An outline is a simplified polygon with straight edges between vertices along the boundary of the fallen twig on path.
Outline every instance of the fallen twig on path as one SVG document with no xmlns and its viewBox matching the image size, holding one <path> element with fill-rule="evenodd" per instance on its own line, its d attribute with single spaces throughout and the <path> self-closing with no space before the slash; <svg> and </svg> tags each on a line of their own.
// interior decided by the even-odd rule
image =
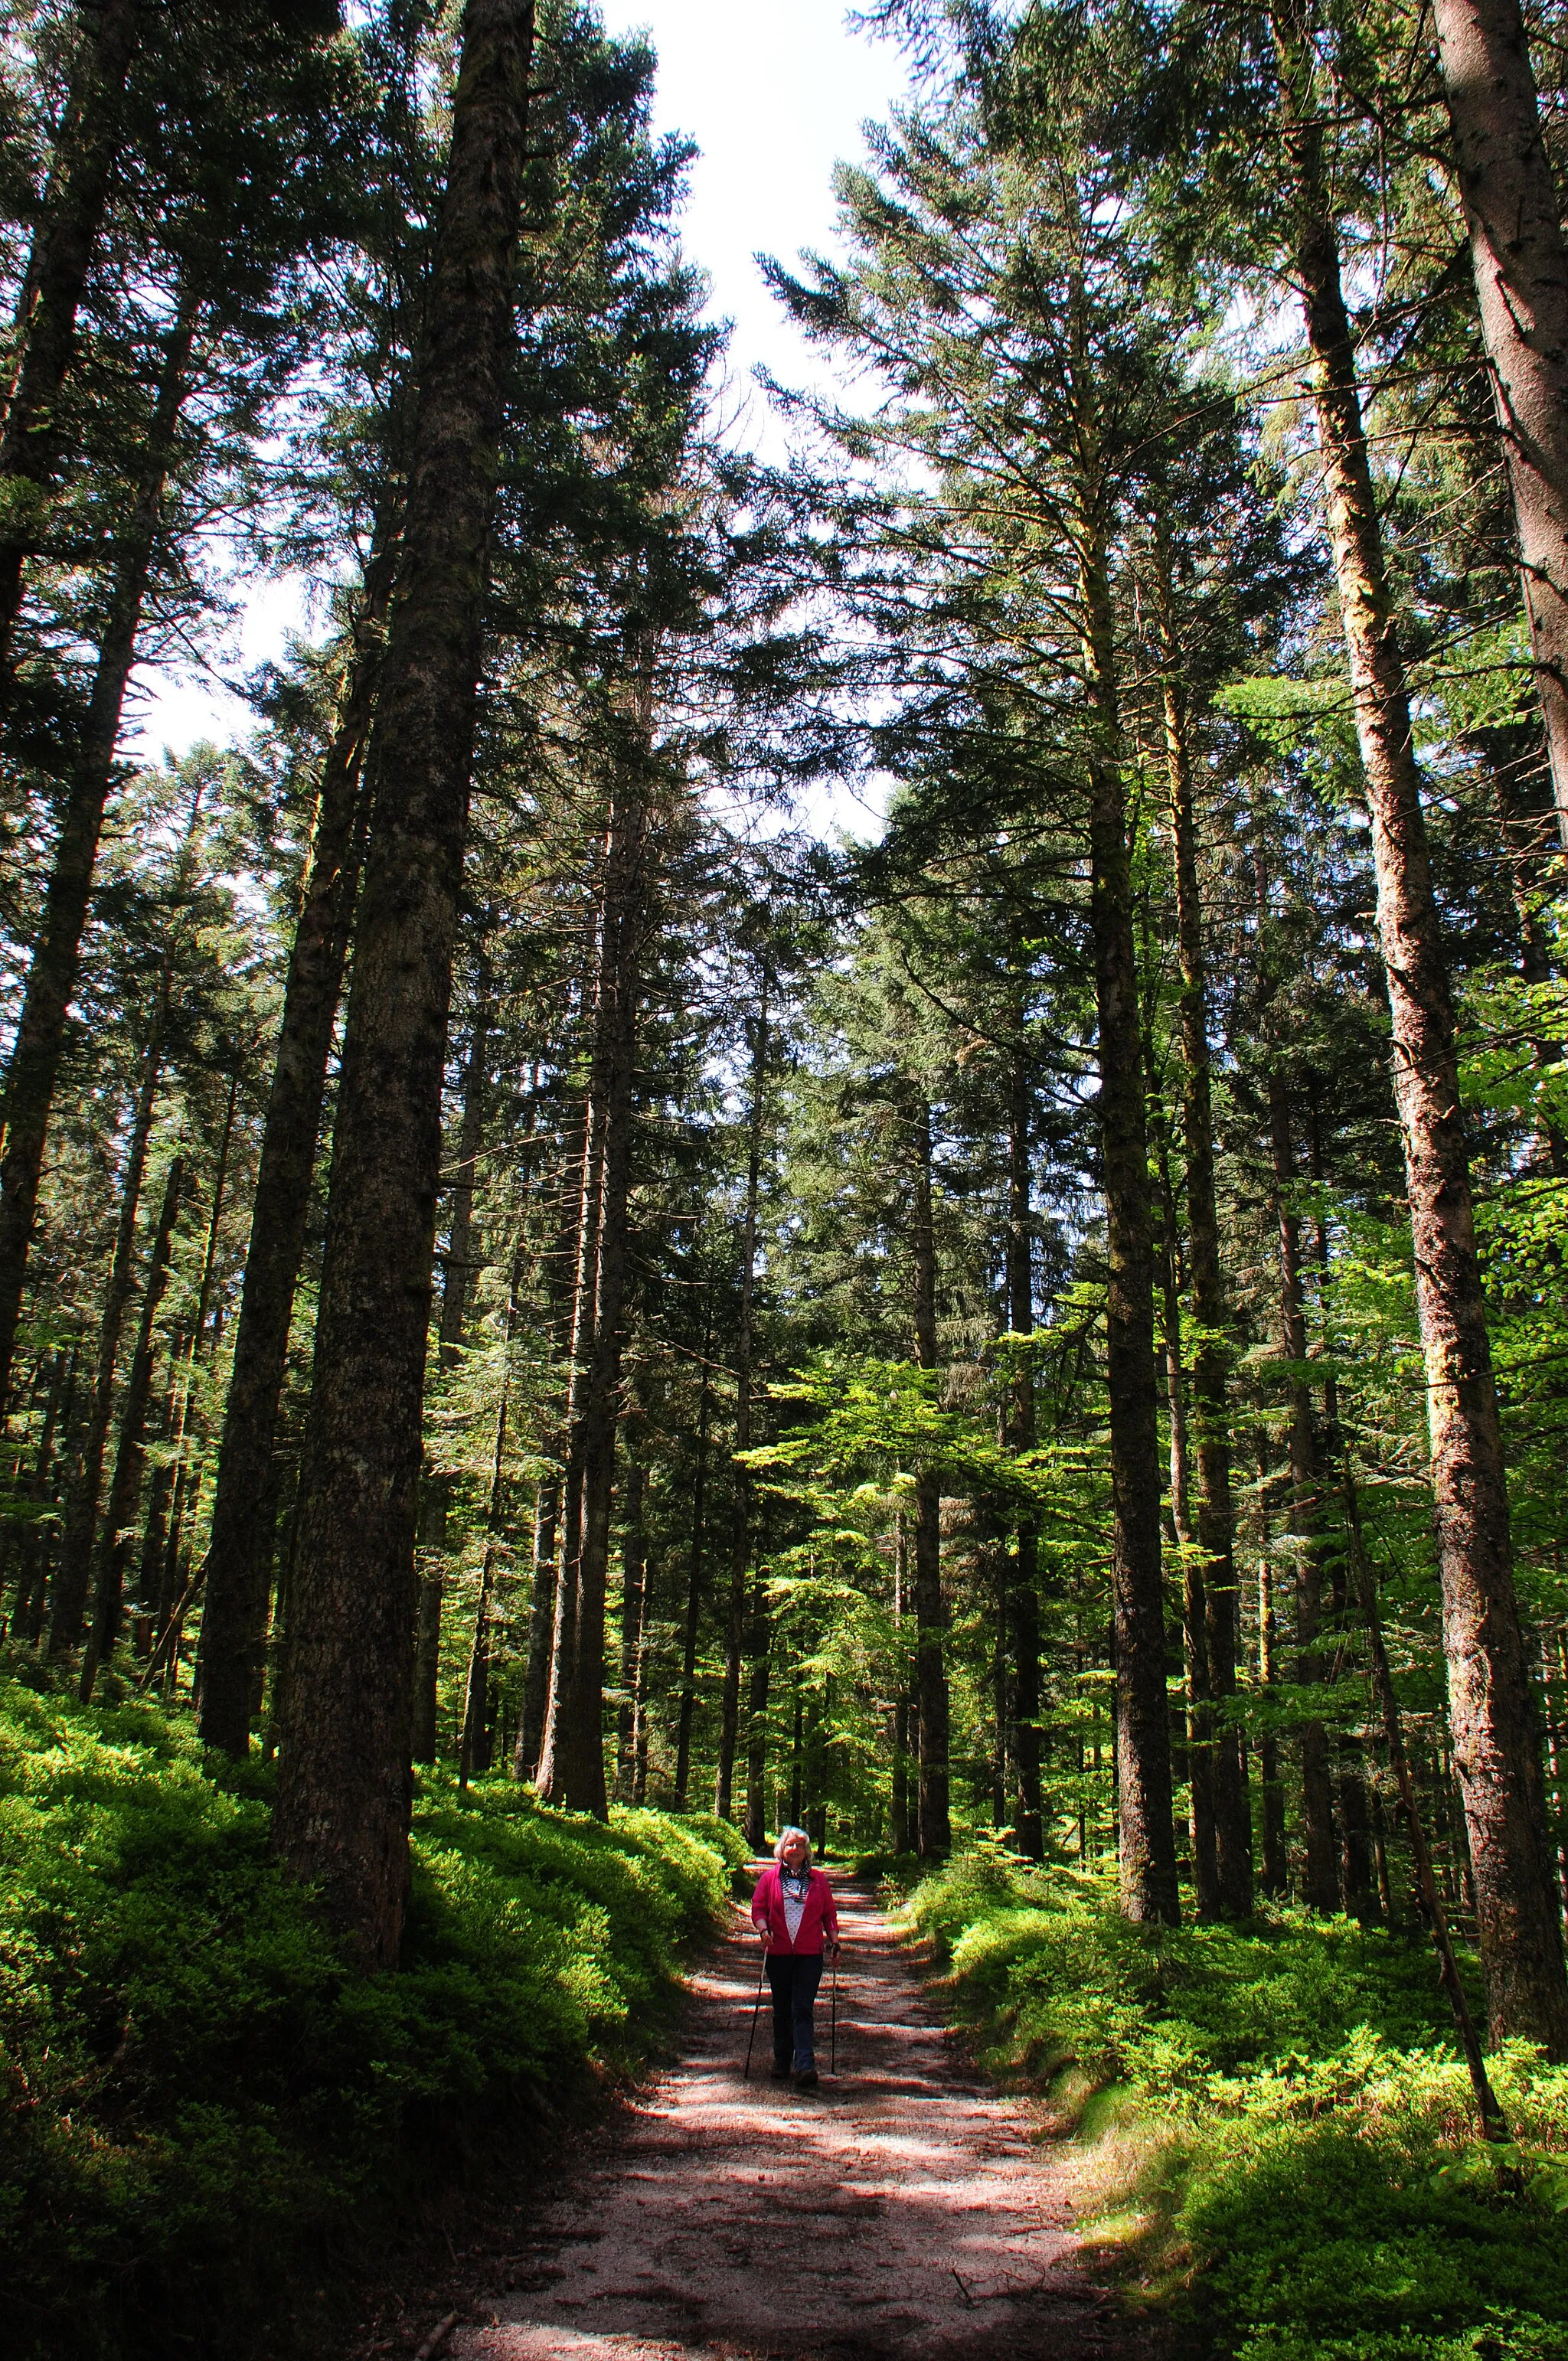
<svg viewBox="0 0 1568 2361">
<path fill-rule="evenodd" d="M 418 2349 L 413 2361 L 434 2361 L 458 2322 L 459 2314 L 454 2311 L 444 2318 Z"/>
</svg>

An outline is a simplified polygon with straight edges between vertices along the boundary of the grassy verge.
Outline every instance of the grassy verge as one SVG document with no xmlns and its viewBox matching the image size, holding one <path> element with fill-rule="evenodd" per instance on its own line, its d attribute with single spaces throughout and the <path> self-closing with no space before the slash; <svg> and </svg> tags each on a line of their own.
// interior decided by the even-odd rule
<svg viewBox="0 0 1568 2361">
<path fill-rule="evenodd" d="M 1568 2361 L 1568 2069 L 1546 2067 L 1523 2045 L 1494 2061 L 1496 2081 L 1518 2138 L 1523 2195 L 1499 2195 L 1495 2162 L 1475 2136 L 1468 2083 L 1447 2039 L 1429 1952 L 1412 1938 L 1290 1912 L 1242 1927 L 1134 1928 L 1092 1883 L 977 1853 L 918 1884 L 906 1905 L 909 1922 L 934 1941 L 953 2007 L 992 2070 L 1041 2092 L 1080 2142 L 1091 2234 L 1113 2252 L 1130 2283 L 1184 2323 L 1197 2350 L 1261 2361 Z"/>
<path fill-rule="evenodd" d="M 243 2324 L 263 2320 L 292 2278 L 323 2272 L 464 2167 L 467 2154 L 507 2120 L 557 2118 L 642 2056 L 666 2019 L 684 1944 L 711 1923 L 744 1849 L 731 1830 L 644 1811 L 619 1813 L 610 1828 L 524 1804 L 507 1782 L 477 1788 L 461 1806 L 448 1784 L 430 1781 L 416 1811 L 414 1882 L 404 1965 L 396 1976 L 356 1976 L 268 1854 L 266 1778 L 214 1770 L 184 1726 L 147 1705 L 89 1712 L 0 1675 L 0 2302 L 14 2361 L 234 2351 Z"/>
</svg>

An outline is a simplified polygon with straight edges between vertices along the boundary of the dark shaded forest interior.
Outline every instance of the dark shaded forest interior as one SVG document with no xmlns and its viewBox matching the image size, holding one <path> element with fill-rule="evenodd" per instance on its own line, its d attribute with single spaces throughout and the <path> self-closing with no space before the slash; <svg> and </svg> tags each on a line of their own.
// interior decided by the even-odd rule
<svg viewBox="0 0 1568 2361">
<path fill-rule="evenodd" d="M 1082 2222 L 1142 2316 L 1235 2361 L 1568 2361 L 1568 18 L 1541 0 L 874 0 L 859 31 L 897 47 L 910 95 L 837 173 L 838 249 L 760 265 L 824 375 L 757 391 L 771 431 L 751 434 L 681 220 L 694 147 L 653 129 L 657 58 L 581 0 L 4 0 L 0 264 L 10 317 L 0 419 L 0 896 L 5 1062 L 0 1167 L 0 2277 L 18 2357 L 321 2349 L 293 2306 L 518 2136 L 575 2121 L 664 2037 L 682 1963 L 784 1822 L 886 1884 L 981 2059 L 1094 2152 Z M 251 670 L 236 741 L 137 759 L 135 672 L 212 654 L 245 603 L 282 581 L 313 588 L 285 654 Z"/>
</svg>

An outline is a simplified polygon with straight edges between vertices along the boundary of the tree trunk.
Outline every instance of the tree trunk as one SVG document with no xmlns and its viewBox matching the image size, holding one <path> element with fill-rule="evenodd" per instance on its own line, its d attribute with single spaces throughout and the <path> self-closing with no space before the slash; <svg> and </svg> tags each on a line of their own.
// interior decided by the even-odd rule
<svg viewBox="0 0 1568 2361">
<path fill-rule="evenodd" d="M 1191 1400 L 1198 1480 L 1197 1541 L 1202 1562 L 1204 1643 L 1212 1735 L 1211 1761 L 1218 1908 L 1228 1916 L 1246 1916 L 1252 1910 L 1251 1818 L 1239 1730 L 1226 1722 L 1223 1709 L 1236 1697 L 1236 1592 L 1229 1400 L 1229 1310 L 1223 1280 L 1215 1176 L 1206 963 L 1185 686 L 1168 547 L 1157 519 L 1156 539 L 1163 700 L 1178 934 L 1189 1250 L 1194 1323 Z"/>
<path fill-rule="evenodd" d="M 166 952 L 148 1031 L 125 1171 L 114 1257 L 102 1310 L 93 1395 L 68 1510 L 51 1603 L 49 1653 L 57 1656 L 69 1653 L 79 1643 L 87 1598 L 101 1488 L 104 1455 L 112 1412 L 121 1329 L 131 1290 L 137 1223 L 151 1126 L 160 1076 L 171 978 L 171 960 Z"/>
<path fill-rule="evenodd" d="M 1190 1521 L 1190 1466 L 1185 1375 L 1181 1351 L 1180 1276 L 1178 1264 L 1179 1229 L 1164 1122 L 1157 1141 L 1163 1222 L 1160 1249 L 1165 1354 L 1169 1433 L 1169 1493 L 1172 1527 L 1181 1568 L 1186 1704 L 1185 1730 L 1190 1805 L 1190 1817 L 1195 1904 L 1200 1917 L 1216 1917 L 1221 1909 L 1212 1778 L 1212 1733 L 1202 1559 Z"/>
<path fill-rule="evenodd" d="M 1161 1551 L 1158 1422 L 1153 1320 L 1153 1251 L 1143 1058 L 1113 608 L 1107 566 L 1105 499 L 1100 478 L 1097 391 L 1087 347 L 1082 290 L 1078 289 L 1069 324 L 1084 494 L 1080 589 L 1084 679 L 1089 701 L 1087 761 L 1093 950 L 1100 1078 L 1098 1111 L 1108 1243 L 1107 1372 L 1113 1510 L 1113 1586 L 1114 1605 L 1121 1903 L 1132 1920 L 1178 1923 L 1179 1907 L 1173 1823 Z"/>
<path fill-rule="evenodd" d="M 1493 2038 L 1513 2034 L 1541 2042 L 1553 2059 L 1568 2058 L 1568 1989 L 1560 1922 L 1547 1858 L 1539 1733 L 1513 1581 L 1507 1487 L 1469 1181 L 1452 1010 L 1428 856 L 1405 671 L 1389 596 L 1313 92 L 1314 56 L 1298 19 L 1282 9 L 1276 16 L 1285 127 L 1299 204 L 1297 261 L 1315 369 L 1319 444 L 1360 749 L 1372 815 L 1378 919 L 1392 1020 L 1395 1093 L 1404 1138 L 1419 1316 L 1426 1363 L 1431 1468 L 1453 1736 L 1476 1881 L 1480 1945 Z"/>
<path fill-rule="evenodd" d="M 767 997 L 764 984 L 752 1033 L 752 1068 L 747 1188 L 742 1235 L 740 1298 L 736 1352 L 735 1497 L 726 1634 L 726 1657 L 715 1802 L 716 1816 L 727 1819 L 731 1816 L 733 1775 L 739 1730 L 740 1686 L 746 1616 L 746 1585 L 751 1558 L 751 1479 L 740 1458 L 751 1443 L 752 1313 L 764 1078 L 767 1051 Z"/>
<path fill-rule="evenodd" d="M 628 1451 L 626 1463 L 620 1683 L 623 1695 L 617 1719 L 616 1795 L 630 1801 L 635 1784 L 635 1726 L 642 1637 L 646 1551 L 643 1513 L 645 1471 L 641 1460 Z"/>
<path fill-rule="evenodd" d="M 1321 1506 L 1316 1445 L 1307 1377 L 1307 1340 L 1300 1263 L 1299 1221 L 1291 1199 L 1296 1178 L 1287 1077 L 1276 1057 L 1270 1063 L 1267 1085 L 1279 1257 L 1280 1346 L 1289 1371 L 1287 1381 L 1289 1413 L 1288 1452 L 1290 1486 L 1290 1523 L 1296 1563 L 1295 1601 L 1296 1678 L 1304 1686 L 1318 1686 L 1325 1672 L 1319 1646 L 1321 1606 L 1321 1574 L 1319 1531 Z M 1310 1908 L 1332 1915 L 1338 1904 L 1329 1743 L 1323 1724 L 1314 1719 L 1299 1726 L 1303 1787 L 1303 1900 Z"/>
<path fill-rule="evenodd" d="M 554 1778 L 554 1725 L 563 1681 L 569 1681 L 576 1656 L 576 1569 L 580 1556 L 583 1510 L 582 1434 L 596 1324 L 604 1169 L 605 1110 L 597 1057 L 584 1098 L 576 1242 L 576 1275 L 572 1302 L 558 1570 L 554 1585 L 543 1724 L 539 1742 L 534 1784 L 543 1795 Z M 595 989 L 601 994 L 607 914 L 600 909 L 600 978 Z"/>
<path fill-rule="evenodd" d="M 555 1613 L 557 1539 L 560 1499 L 560 1479 L 549 1476 L 541 1482 L 536 1498 L 531 1605 L 523 1700 L 514 1759 L 514 1775 L 521 1781 L 532 1780 L 536 1769 L 547 1701 L 551 1644 Z"/>
<path fill-rule="evenodd" d="M 247 1752 L 256 1669 L 262 1660 L 273 1541 L 271 1521 L 256 1510 L 275 1489 L 274 1448 L 297 1281 L 304 1248 L 328 1067 L 363 851 L 367 797 L 362 774 L 380 653 L 377 633 L 390 595 L 390 532 L 367 573 L 335 725 L 323 761 L 310 864 L 289 962 L 282 1014 L 264 1124 L 232 1368 L 218 1455 L 201 1643 L 203 1664 L 201 1733 L 204 1741 L 240 1760 Z"/>
<path fill-rule="evenodd" d="M 93 1620 L 80 1679 L 80 1700 L 91 1700 L 99 1664 L 111 1658 L 120 1625 L 126 1565 L 133 1545 L 144 1470 L 146 1418 L 151 1391 L 155 1323 L 167 1286 L 173 1233 L 183 1180 L 183 1160 L 177 1153 L 169 1169 L 160 1212 L 149 1256 L 138 1334 L 126 1386 L 104 1530 L 102 1537 Z"/>
<path fill-rule="evenodd" d="M 488 1050 L 495 1013 L 488 957 L 482 936 L 476 953 L 476 1005 L 464 1076 L 456 1166 L 454 1173 L 447 1252 L 443 1259 L 441 1308 L 437 1327 L 438 1357 L 445 1367 L 453 1367 L 462 1345 L 472 1266 L 473 1201 L 488 1102 Z M 411 1716 L 411 1756 L 416 1764 L 436 1760 L 438 1682 L 446 1534 L 451 1496 L 451 1479 L 427 1467 L 422 1488 L 417 1545 L 428 1557 L 420 1579 Z M 466 1738 L 470 1719 L 466 1709 L 463 1729 Z"/>
<path fill-rule="evenodd" d="M 753 1587 L 750 1640 L 751 1668 L 748 1703 L 747 1788 L 745 1836 L 754 1855 L 764 1850 L 766 1831 L 766 1790 L 767 1713 L 770 1675 L 772 1633 L 765 1578 L 759 1565 Z"/>
<path fill-rule="evenodd" d="M 23 564 L 42 535 L 42 497 L 58 478 L 63 455 L 59 425 L 59 398 L 73 357 L 77 317 L 120 146 L 125 92 L 143 26 L 138 0 L 100 0 L 96 8 L 79 12 L 93 27 L 83 34 L 23 285 L 16 325 L 20 355 L 0 438 L 0 475 L 34 493 L 11 533 L 0 541 L 0 708 L 11 701 L 14 628 L 21 599 Z"/>
<path fill-rule="evenodd" d="M 1524 590 L 1560 831 L 1568 848 L 1568 245 L 1563 236 L 1561 205 L 1542 136 L 1537 91 L 1519 0 L 1434 0 L 1433 20 L 1453 132 L 1454 160 L 1469 232 L 1479 313 L 1518 530 Z"/>
<path fill-rule="evenodd" d="M 1280 1775 L 1278 1741 L 1267 1730 L 1260 1741 L 1262 1821 L 1262 1890 L 1272 1898 L 1283 1899 L 1289 1886 L 1284 1786 Z M 1258 1679 L 1265 1695 L 1278 1683 L 1278 1667 L 1273 1565 L 1271 1551 L 1266 1451 L 1260 1433 L 1258 1446 Z"/>
<path fill-rule="evenodd" d="M 952 1849 L 949 1810 L 949 1698 L 945 1656 L 947 1613 L 941 1585 L 939 1473 L 923 1469 L 916 1474 L 913 1603 L 916 1629 L 915 1687 L 919 1721 L 916 1843 L 922 1860 L 943 1860 Z M 936 1305 L 937 1268 L 931 1198 L 932 1143 L 929 1103 L 922 1096 L 916 1108 L 912 1235 L 914 1287 L 914 1325 L 918 1366 L 933 1372 L 939 1366 Z"/>
<path fill-rule="evenodd" d="M 710 1383 L 711 1312 L 705 1324 L 696 1465 L 693 1488 L 693 1517 L 683 1639 L 682 1678 L 678 1721 L 674 1804 L 677 1810 L 685 1810 L 687 1801 L 696 1693 L 696 1659 L 703 1590 L 707 1467 L 710 1433 L 711 1401 Z"/>
<path fill-rule="evenodd" d="M 893 1613 L 897 1652 L 898 1684 L 894 1708 L 894 1746 L 891 1770 L 890 1842 L 894 1856 L 903 1856 L 914 1850 L 911 1841 L 909 1780 L 911 1755 L 911 1707 L 902 1637 L 908 1587 L 907 1539 L 903 1510 L 895 1510 Z"/>
<path fill-rule="evenodd" d="M 637 1019 L 641 957 L 648 923 L 646 862 L 649 820 L 646 784 L 628 765 L 614 790 L 607 842 L 588 1135 L 600 1140 L 597 1190 L 585 1159 L 583 1257 L 592 1257 L 592 1280 L 579 1286 L 579 1306 L 590 1307 L 575 1341 L 572 1426 L 568 1450 L 566 1535 L 549 1704 L 536 1785 L 545 1800 L 605 1817 L 609 1808 L 604 1762 L 606 1615 L 632 1146 Z M 651 711 L 640 714 L 640 760 L 652 722 Z"/>
<path fill-rule="evenodd" d="M 414 1546 L 452 949 L 459 904 L 491 522 L 512 319 L 511 268 L 519 224 L 532 30 L 532 0 L 466 0 L 444 192 L 428 288 L 400 577 L 390 620 L 370 758 L 374 810 L 342 1063 L 296 1573 L 280 1726 L 280 1760 L 273 1841 L 291 1871 L 321 1890 L 329 1917 L 363 1963 L 389 1967 L 398 1955 L 408 1882 L 410 1686 L 415 1617 Z"/>
<path fill-rule="evenodd" d="M 1034 1520 L 1025 1518 L 1017 1526 L 1012 1602 L 1013 1675 L 1012 1754 L 1015 1772 L 1015 1796 L 1012 1799 L 1017 1848 L 1028 1860 L 1040 1861 L 1044 1852 L 1040 1766 L 1040 1694 L 1037 1532 Z M 1014 1058 L 1009 1081 L 1009 1202 L 1006 1260 L 1009 1323 L 1014 1336 L 1034 1334 L 1034 1264 L 1030 1164 L 1033 1094 L 1021 1048 Z M 1025 1363 L 1015 1373 L 1007 1407 L 1009 1445 L 1019 1453 L 1032 1450 L 1037 1438 L 1034 1376 Z"/>
<path fill-rule="evenodd" d="M 510 1398 L 511 1339 L 515 1326 L 522 1266 L 521 1236 L 514 1246 L 502 1337 L 502 1371 L 487 1508 L 487 1533 L 466 1690 L 459 1753 L 458 1792 L 465 1793 L 473 1772 L 489 1770 L 488 1716 L 491 1609 L 504 1521 L 505 1464 Z M 488 1030 L 488 1013 L 483 1005 L 475 1028 Z M 453 1255 L 456 1255 L 456 1224 L 454 1220 Z M 455 1281 L 461 1295 L 464 1282 L 460 1274 Z"/>
<path fill-rule="evenodd" d="M 55 852 L 6 1073 L 0 1169 L 0 1420 L 5 1413 L 46 1143 L 104 814 L 146 591 L 157 544 L 163 495 L 190 375 L 196 306 L 187 295 L 169 337 L 142 456 L 141 473 L 123 537 L 115 551 L 107 607 L 86 715 L 72 759 Z M 6 553 L 0 544 L 0 577 Z"/>
</svg>

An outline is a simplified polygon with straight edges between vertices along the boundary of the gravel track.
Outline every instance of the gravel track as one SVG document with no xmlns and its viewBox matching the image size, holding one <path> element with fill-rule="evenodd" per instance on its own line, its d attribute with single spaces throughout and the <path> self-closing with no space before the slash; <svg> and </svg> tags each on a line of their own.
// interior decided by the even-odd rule
<svg viewBox="0 0 1568 2361">
<path fill-rule="evenodd" d="M 1062 2170 L 1030 2137 L 1026 2110 L 978 2084 L 924 1993 L 915 1965 L 872 1899 L 836 1879 L 844 1939 L 839 1982 L 838 2075 L 828 2074 L 828 1980 L 818 2005 L 820 2089 L 806 2094 L 766 2080 L 771 2052 L 765 1997 L 748 2083 L 741 2071 L 760 1960 L 755 1938 L 740 1911 L 724 1942 L 695 1977 L 681 2059 L 620 2114 L 616 2130 L 544 2213 L 533 2215 L 505 2286 L 477 2308 L 492 2324 L 459 2330 L 450 2347 L 455 2361 L 943 2361 L 1018 2356 L 1018 2361 L 1118 2361 L 1154 2355 L 1159 2339 L 1121 2321 L 1085 2274 L 1069 2223 Z"/>
</svg>

